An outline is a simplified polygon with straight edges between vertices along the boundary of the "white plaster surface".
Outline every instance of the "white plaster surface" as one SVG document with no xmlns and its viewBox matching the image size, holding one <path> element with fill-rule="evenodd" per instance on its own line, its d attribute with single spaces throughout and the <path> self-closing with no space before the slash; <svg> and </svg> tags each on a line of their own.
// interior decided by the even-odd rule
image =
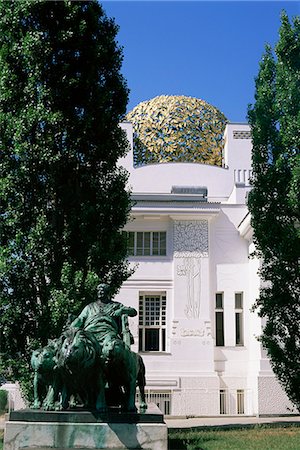
<svg viewBox="0 0 300 450">
<path fill-rule="evenodd" d="M 136 272 L 123 285 L 116 299 L 138 309 L 139 295 L 162 293 L 166 296 L 166 351 L 141 353 L 146 366 L 148 392 L 169 393 L 171 415 L 220 415 L 220 389 L 225 392 L 228 403 L 227 413 L 237 414 L 237 392 L 243 390 L 245 415 L 288 413 L 290 407 L 280 386 L 276 382 L 266 355 L 257 339 L 262 329 L 262 320 L 251 309 L 259 294 L 260 280 L 258 275 L 259 261 L 248 257 L 254 250 L 251 225 L 246 202 L 250 187 L 252 139 L 236 138 L 237 134 L 247 136 L 251 128 L 246 124 L 227 124 L 224 135 L 223 168 L 195 163 L 175 163 L 153 164 L 141 167 L 133 167 L 132 127 L 130 122 L 122 125 L 126 132 L 130 143 L 130 151 L 120 163 L 129 171 L 129 184 L 137 202 L 132 210 L 131 219 L 124 229 L 132 231 L 167 231 L 167 255 L 162 257 L 138 256 L 130 257 L 131 264 L 136 266 Z M 215 296 L 217 292 L 223 292 L 224 336 L 225 344 L 222 348 L 215 345 Z M 238 291 L 243 293 L 243 345 L 236 347 L 235 322 L 235 295 Z M 207 202 L 190 195 L 172 196 L 172 186 L 183 187 L 207 187 Z M 139 323 L 137 317 L 129 321 L 135 338 L 134 350 L 138 352 L 138 339 Z"/>
<path fill-rule="evenodd" d="M 297 413 L 297 411 L 284 392 L 281 387 L 274 375 L 267 376 L 258 376 L 258 401 L 259 415 L 268 415 L 293 414 Z"/>
</svg>

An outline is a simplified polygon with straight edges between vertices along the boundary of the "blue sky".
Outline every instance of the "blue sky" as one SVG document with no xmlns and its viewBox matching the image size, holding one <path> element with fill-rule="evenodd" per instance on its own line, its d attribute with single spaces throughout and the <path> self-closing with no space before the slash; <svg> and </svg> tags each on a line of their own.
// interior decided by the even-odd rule
<svg viewBox="0 0 300 450">
<path fill-rule="evenodd" d="M 108 16 L 113 17 L 120 28 L 117 40 L 124 49 L 124 59 L 122 72 L 126 79 L 131 92 L 128 111 L 142 101 L 148 100 L 158 95 L 187 95 L 203 99 L 219 108 L 231 122 L 246 122 L 247 104 L 254 102 L 254 79 L 257 74 L 260 60 L 266 43 L 273 45 L 277 42 L 280 23 L 280 12 L 285 9 L 290 18 L 300 14 L 300 1 L 171 1 L 105 1 L 101 3 Z"/>
</svg>

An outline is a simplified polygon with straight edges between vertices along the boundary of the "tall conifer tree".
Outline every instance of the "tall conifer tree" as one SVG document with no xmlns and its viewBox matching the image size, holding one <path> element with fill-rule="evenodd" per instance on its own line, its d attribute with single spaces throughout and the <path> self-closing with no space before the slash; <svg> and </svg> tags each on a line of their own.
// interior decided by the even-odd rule
<svg viewBox="0 0 300 450">
<path fill-rule="evenodd" d="M 130 208 L 130 194 L 125 190 L 127 174 L 117 166 L 117 160 L 126 153 L 127 141 L 118 125 L 126 111 L 128 90 L 121 74 L 122 52 L 116 41 L 117 27 L 105 14 L 97 1 L 63 1 L 19 0 L 9 2 L 0 0 L 0 329 L 2 366 L 10 369 L 9 376 L 24 380 L 28 378 L 29 357 L 32 348 L 46 343 L 47 339 L 59 333 L 69 313 L 76 313 L 87 303 L 95 299 L 96 286 L 99 280 L 109 282 L 116 292 L 129 273 L 125 260 L 126 248 L 119 230 L 126 222 Z"/>
<path fill-rule="evenodd" d="M 290 398 L 299 409 L 300 407 L 300 273 L 299 267 L 300 251 L 299 169 L 300 141 L 300 21 L 297 17 L 292 24 L 283 12 L 279 38 L 274 57 L 271 48 L 267 47 L 266 52 L 262 59 L 256 85 L 255 104 L 249 108 L 249 121 L 252 128 L 253 146 L 253 188 L 249 196 L 249 208 L 252 215 L 252 221 L 257 252 L 262 259 L 261 275 L 263 283 L 257 304 L 261 316 L 265 318 L 265 325 L 262 336 L 262 342 L 268 351 L 274 371 Z"/>
</svg>

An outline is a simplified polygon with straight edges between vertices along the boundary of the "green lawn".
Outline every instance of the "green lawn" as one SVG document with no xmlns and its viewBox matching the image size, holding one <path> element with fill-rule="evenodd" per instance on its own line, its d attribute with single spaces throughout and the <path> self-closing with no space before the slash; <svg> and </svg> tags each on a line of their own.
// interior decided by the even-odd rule
<svg viewBox="0 0 300 450">
<path fill-rule="evenodd" d="M 0 450 L 4 449 L 3 448 L 3 432 L 4 431 L 0 430 Z"/>
<path fill-rule="evenodd" d="M 282 426 L 278 427 L 256 426 L 252 428 L 232 429 L 223 430 L 225 429 L 182 431 L 169 430 L 169 450 L 274 450 L 300 450 L 300 427 L 294 426 Z"/>
</svg>

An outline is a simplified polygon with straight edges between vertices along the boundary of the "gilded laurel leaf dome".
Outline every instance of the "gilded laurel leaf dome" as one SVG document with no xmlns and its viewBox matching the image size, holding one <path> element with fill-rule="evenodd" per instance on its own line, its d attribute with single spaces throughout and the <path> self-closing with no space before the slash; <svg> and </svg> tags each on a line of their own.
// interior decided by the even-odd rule
<svg viewBox="0 0 300 450">
<path fill-rule="evenodd" d="M 126 119 L 133 124 L 134 138 L 134 162 L 136 166 L 152 163 L 175 162 L 194 162 L 222 166 L 223 133 L 228 119 L 215 107 L 200 99 L 184 96 L 167 96 L 163 95 L 140 103 L 127 115 Z"/>
</svg>

